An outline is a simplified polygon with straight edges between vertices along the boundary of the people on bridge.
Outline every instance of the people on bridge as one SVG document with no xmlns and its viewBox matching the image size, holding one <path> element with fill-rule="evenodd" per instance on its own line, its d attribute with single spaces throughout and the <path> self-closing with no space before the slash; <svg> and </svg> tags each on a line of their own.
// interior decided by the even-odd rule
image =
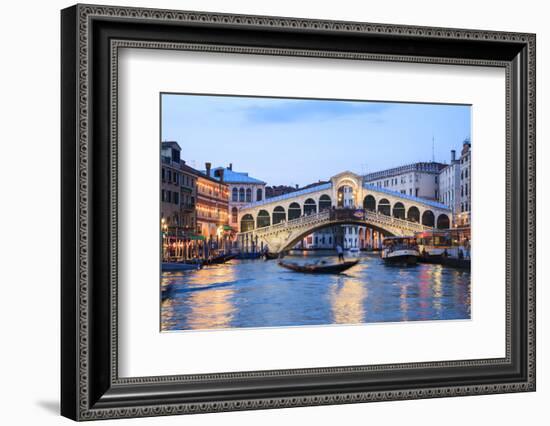
<svg viewBox="0 0 550 426">
<path fill-rule="evenodd" d="M 336 251 L 338 255 L 338 259 L 340 262 L 344 262 L 344 252 L 342 246 L 339 244 L 337 244 L 336 247 Z"/>
</svg>

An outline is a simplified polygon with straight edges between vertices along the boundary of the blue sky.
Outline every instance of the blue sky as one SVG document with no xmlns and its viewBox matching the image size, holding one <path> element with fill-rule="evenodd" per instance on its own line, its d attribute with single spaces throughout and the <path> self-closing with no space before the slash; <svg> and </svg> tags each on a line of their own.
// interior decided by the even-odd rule
<svg viewBox="0 0 550 426">
<path fill-rule="evenodd" d="M 182 148 L 182 158 L 193 167 L 204 170 L 204 163 L 208 161 L 215 167 L 232 163 L 234 171 L 243 171 L 272 185 L 303 185 L 326 179 L 346 169 L 361 174 L 419 161 L 432 161 L 432 136 L 435 141 L 435 161 L 449 162 L 451 148 L 460 151 L 463 139 L 470 137 L 471 116 L 470 106 L 454 105 L 294 99 L 162 94 L 162 140 L 176 140 Z"/>
</svg>

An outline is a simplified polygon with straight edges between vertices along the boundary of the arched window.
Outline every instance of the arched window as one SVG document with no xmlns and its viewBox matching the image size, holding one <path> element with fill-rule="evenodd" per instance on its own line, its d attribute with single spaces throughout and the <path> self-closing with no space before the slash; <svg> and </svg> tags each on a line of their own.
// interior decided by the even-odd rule
<svg viewBox="0 0 550 426">
<path fill-rule="evenodd" d="M 238 190 L 235 186 L 232 190 L 232 200 L 233 202 L 237 202 L 238 200 Z"/>
<path fill-rule="evenodd" d="M 385 199 L 380 200 L 378 204 L 378 212 L 387 216 L 390 216 L 391 214 L 391 207 L 390 203 L 387 199 L 383 198 Z"/>
<path fill-rule="evenodd" d="M 450 225 L 450 221 L 448 216 L 445 214 L 440 214 L 437 219 L 437 228 L 440 229 L 449 229 Z"/>
<path fill-rule="evenodd" d="M 247 188 L 246 191 L 246 202 L 251 202 L 252 200 L 252 192 L 250 188 Z"/>
<path fill-rule="evenodd" d="M 420 213 L 418 208 L 414 206 L 413 206 L 409 208 L 407 214 L 407 220 L 418 223 L 419 221 L 420 223 Z"/>
<path fill-rule="evenodd" d="M 401 219 L 405 219 L 405 209 L 404 205 L 400 202 L 397 202 L 393 207 L 393 217 Z"/>
<path fill-rule="evenodd" d="M 317 207 L 315 202 L 313 199 L 309 198 L 304 202 L 304 215 L 306 215 L 315 214 L 316 212 Z"/>
<path fill-rule="evenodd" d="M 260 210 L 257 217 L 257 228 L 260 228 L 270 226 L 270 217 L 269 213 L 265 210 Z"/>
<path fill-rule="evenodd" d="M 254 229 L 254 219 L 252 215 L 250 214 L 245 214 L 241 219 L 240 232 L 245 232 L 250 231 Z"/>
<path fill-rule="evenodd" d="M 288 212 L 288 220 L 290 220 L 298 218 L 301 216 L 301 208 L 299 204 L 295 202 L 294 202 L 289 205 Z"/>
<path fill-rule="evenodd" d="M 233 207 L 231 211 L 231 219 L 232 223 L 237 223 L 238 219 L 238 211 L 237 207 Z"/>
<path fill-rule="evenodd" d="M 435 218 L 433 212 L 430 210 L 426 210 L 422 215 L 422 224 L 426 226 L 433 227 L 435 222 Z"/>
<path fill-rule="evenodd" d="M 331 197 L 325 194 L 321 196 L 319 200 L 319 211 L 322 212 L 322 211 L 331 209 L 332 206 Z"/>
<path fill-rule="evenodd" d="M 367 210 L 372 211 L 376 211 L 376 202 L 375 198 L 371 195 L 367 195 L 364 199 L 363 204 L 364 209 Z"/>
<path fill-rule="evenodd" d="M 244 202 L 245 200 L 245 193 L 244 188 L 240 188 L 239 191 L 239 202 Z"/>
<path fill-rule="evenodd" d="M 283 221 L 286 220 L 286 213 L 283 207 L 282 206 L 278 206 L 274 208 L 272 216 L 272 221 L 273 225 L 274 225 Z"/>
<path fill-rule="evenodd" d="M 352 187 L 348 185 L 344 185 L 338 188 L 337 194 L 338 200 L 337 198 L 337 203 L 338 207 L 346 207 L 350 208 L 354 207 L 355 203 L 354 195 Z"/>
<path fill-rule="evenodd" d="M 263 193 L 261 188 L 258 188 L 257 191 L 256 197 L 256 201 L 262 201 L 263 197 Z"/>
</svg>

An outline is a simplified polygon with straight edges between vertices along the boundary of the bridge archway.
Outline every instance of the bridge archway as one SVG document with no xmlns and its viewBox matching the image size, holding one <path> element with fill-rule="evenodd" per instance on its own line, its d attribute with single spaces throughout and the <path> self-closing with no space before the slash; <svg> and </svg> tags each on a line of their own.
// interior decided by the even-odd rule
<svg viewBox="0 0 550 426">
<path fill-rule="evenodd" d="M 286 220 L 286 213 L 284 207 L 280 206 L 276 206 L 273 211 L 272 218 L 272 223 L 273 225 L 277 224 Z"/>
<path fill-rule="evenodd" d="M 380 200 L 378 204 L 378 212 L 387 216 L 391 216 L 391 206 L 389 200 L 385 198 L 384 198 Z"/>
<path fill-rule="evenodd" d="M 435 218 L 433 212 L 430 210 L 426 210 L 422 215 L 422 224 L 429 227 L 434 227 L 435 223 Z"/>
<path fill-rule="evenodd" d="M 449 217 L 445 214 L 440 214 L 437 219 L 437 228 L 440 229 L 449 229 L 450 225 L 450 221 Z"/>
<path fill-rule="evenodd" d="M 344 221 L 333 222 L 321 224 L 307 229 L 302 232 L 286 242 L 285 245 L 278 250 L 280 252 L 286 251 L 292 249 L 295 245 L 301 241 L 307 236 L 311 234 L 327 228 L 332 228 L 336 226 L 345 225 L 352 225 L 370 228 L 386 236 L 394 236 L 395 234 L 388 230 L 378 226 L 374 224 L 366 223 L 365 221 L 355 220 L 342 220 Z"/>
<path fill-rule="evenodd" d="M 265 210 L 261 210 L 258 212 L 257 221 L 257 228 L 260 228 L 270 226 L 270 217 L 269 213 Z"/>
<path fill-rule="evenodd" d="M 393 209 L 393 217 L 401 219 L 405 219 L 405 209 L 404 205 L 400 202 L 398 202 L 394 204 Z"/>
<path fill-rule="evenodd" d="M 364 198 L 363 202 L 363 206 L 365 210 L 374 211 L 376 211 L 376 201 L 373 195 L 368 195 Z"/>
<path fill-rule="evenodd" d="M 319 199 L 319 212 L 323 212 L 322 211 L 331 209 L 332 205 L 332 201 L 329 195 L 323 194 Z"/>
<path fill-rule="evenodd" d="M 255 222 L 253 216 L 250 214 L 245 214 L 241 219 L 240 228 L 241 232 L 247 232 L 255 229 Z"/>
<path fill-rule="evenodd" d="M 418 208 L 414 206 L 413 206 L 409 208 L 407 214 L 407 220 L 418 223 L 420 222 L 420 212 Z"/>
<path fill-rule="evenodd" d="M 299 218 L 302 214 L 301 206 L 298 203 L 294 202 L 289 205 L 288 210 L 288 220 Z"/>
<path fill-rule="evenodd" d="M 309 198 L 305 200 L 304 205 L 304 215 L 306 215 L 315 214 L 317 211 L 317 207 L 316 202 L 311 198 Z"/>
</svg>

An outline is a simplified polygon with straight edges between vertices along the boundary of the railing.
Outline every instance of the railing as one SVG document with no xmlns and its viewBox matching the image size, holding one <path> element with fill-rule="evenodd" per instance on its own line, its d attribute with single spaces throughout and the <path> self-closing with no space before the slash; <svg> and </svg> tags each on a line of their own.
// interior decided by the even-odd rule
<svg viewBox="0 0 550 426">
<path fill-rule="evenodd" d="M 297 227 L 301 227 L 313 223 L 327 221 L 364 220 L 370 222 L 415 232 L 421 232 L 433 228 L 423 225 L 420 223 L 385 215 L 375 211 L 347 209 L 334 209 L 330 210 L 325 210 L 321 212 L 302 216 L 298 218 L 280 222 L 274 225 L 254 229 L 249 231 L 243 232 L 241 234 L 253 233 L 257 235 L 263 235 L 281 230 L 290 229 Z M 363 215 L 360 217 L 356 216 L 359 212 Z"/>
</svg>

